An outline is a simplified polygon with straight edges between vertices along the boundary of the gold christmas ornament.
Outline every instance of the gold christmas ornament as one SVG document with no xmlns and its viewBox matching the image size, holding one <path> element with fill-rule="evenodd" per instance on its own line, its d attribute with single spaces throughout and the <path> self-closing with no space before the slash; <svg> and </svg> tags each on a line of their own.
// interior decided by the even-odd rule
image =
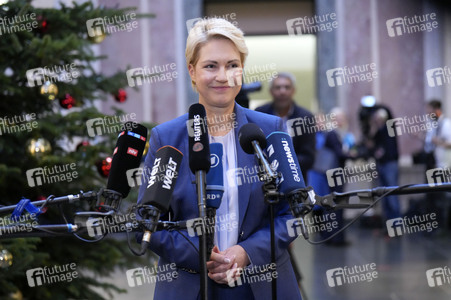
<svg viewBox="0 0 451 300">
<path fill-rule="evenodd" d="M 44 95 L 50 100 L 54 100 L 56 97 L 58 93 L 58 89 L 56 85 L 56 84 L 49 82 L 51 81 L 46 81 L 41 87 L 40 93 L 43 95 Z"/>
<path fill-rule="evenodd" d="M 30 139 L 27 143 L 27 149 L 29 153 L 33 156 L 39 155 L 42 154 L 47 154 L 51 152 L 51 147 L 50 142 L 43 138 L 39 138 L 37 139 Z"/>
<path fill-rule="evenodd" d="M 3 268 L 7 268 L 12 265 L 13 256 L 8 250 L 4 249 L 0 251 L 0 267 Z"/>
</svg>

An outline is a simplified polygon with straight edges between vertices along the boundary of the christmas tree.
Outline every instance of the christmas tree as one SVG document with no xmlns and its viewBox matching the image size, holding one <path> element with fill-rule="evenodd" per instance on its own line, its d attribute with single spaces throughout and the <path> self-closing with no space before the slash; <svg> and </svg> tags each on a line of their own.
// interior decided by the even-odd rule
<svg viewBox="0 0 451 300">
<path fill-rule="evenodd" d="M 119 102 L 126 101 L 126 81 L 125 71 L 118 71 L 114 76 L 104 76 L 93 67 L 92 63 L 104 57 L 94 55 L 92 45 L 100 42 L 109 34 L 92 25 L 98 20 L 111 20 L 109 26 L 119 31 L 134 24 L 123 16 L 133 16 L 133 8 L 116 9 L 108 8 L 97 8 L 90 2 L 68 6 L 61 4 L 61 9 L 41 9 L 33 7 L 31 1 L 17 0 L 0 4 L 0 82 L 1 90 L 0 113 L 0 178 L 1 206 L 14 205 L 23 197 L 32 201 L 46 199 L 51 195 L 62 196 L 106 187 L 106 179 L 113 149 L 118 133 L 113 131 L 101 136 L 90 134 L 87 122 L 93 119 L 107 117 L 96 109 L 94 101 L 114 97 Z M 131 255 L 124 239 L 108 238 L 96 243 L 85 243 L 72 236 L 9 238 L 3 233 L 0 246 L 0 298 L 55 299 L 102 299 L 95 289 L 102 289 L 108 294 L 123 291 L 110 284 L 102 282 L 99 278 L 108 276 L 117 268 L 129 268 L 139 261 L 142 265 L 146 260 Z M 76 263 L 77 278 L 58 283 L 30 286 L 26 274 L 29 269 L 68 265 Z M 93 211 L 93 203 L 79 202 L 57 206 L 48 206 L 46 212 L 37 217 L 40 224 L 63 224 L 72 220 L 75 211 Z M 37 169 L 64 174 L 50 183 L 37 180 L 31 183 L 27 171 Z M 3 227 L 10 219 L 10 213 L 0 215 Z M 136 189 L 126 198 L 136 202 Z M 120 110 L 116 110 L 117 115 L 123 114 Z"/>
</svg>

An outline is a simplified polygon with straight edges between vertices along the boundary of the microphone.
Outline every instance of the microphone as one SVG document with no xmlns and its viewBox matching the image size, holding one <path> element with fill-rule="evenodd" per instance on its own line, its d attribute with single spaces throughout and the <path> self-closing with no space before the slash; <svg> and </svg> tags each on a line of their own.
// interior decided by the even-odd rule
<svg viewBox="0 0 451 300">
<path fill-rule="evenodd" d="M 209 260 L 211 252 L 214 246 L 214 235 L 215 221 L 216 211 L 220 206 L 224 191 L 223 165 L 222 161 L 223 153 L 223 145 L 220 143 L 210 143 L 211 159 L 211 166 L 209 171 L 206 176 L 206 205 L 207 209 L 206 211 L 208 228 L 207 231 L 207 260 Z"/>
<path fill-rule="evenodd" d="M 271 166 L 273 168 L 281 175 L 278 184 L 279 191 L 287 197 L 293 216 L 301 219 L 301 229 L 305 238 L 308 239 L 307 231 L 304 227 L 303 217 L 310 212 L 316 201 L 314 192 L 311 187 L 306 188 L 299 163 L 296 155 L 290 135 L 284 132 L 274 132 L 268 135 L 267 140 L 269 145 L 266 149 Z"/>
<path fill-rule="evenodd" d="M 147 139 L 147 128 L 142 125 L 135 122 L 128 122 L 123 125 L 123 131 L 118 135 L 118 139 L 113 153 L 113 157 L 107 183 L 107 189 L 103 190 L 103 194 L 106 200 L 106 203 L 96 203 L 98 210 L 107 210 L 111 207 L 117 209 L 120 204 L 121 199 L 128 196 L 130 189 L 127 179 L 126 172 L 131 169 L 137 168 L 139 167 Z"/>
<path fill-rule="evenodd" d="M 242 148 L 245 153 L 251 154 L 255 153 L 260 164 L 263 168 L 267 178 L 276 178 L 277 174 L 273 171 L 266 158 L 261 148 L 266 148 L 267 143 L 266 139 L 262 130 L 259 126 L 253 123 L 247 123 L 240 128 L 238 136 L 239 142 Z"/>
<path fill-rule="evenodd" d="M 143 199 L 141 205 L 143 206 L 138 213 L 145 219 L 150 220 L 150 224 L 146 224 L 141 246 L 141 255 L 144 254 L 150 241 L 151 235 L 157 229 L 158 221 L 160 217 L 160 214 L 165 214 L 169 208 L 176 181 L 183 155 L 179 150 L 171 146 L 164 146 L 157 150 L 148 183 L 142 199 Z"/>
<path fill-rule="evenodd" d="M 210 156 L 209 139 L 207 125 L 205 121 L 206 119 L 206 112 L 204 106 L 201 104 L 197 103 L 190 106 L 189 111 L 189 118 L 188 125 L 193 128 L 188 128 L 189 134 L 189 164 L 190 168 L 193 173 L 200 171 L 208 172 L 210 168 Z"/>
<path fill-rule="evenodd" d="M 189 118 L 187 127 L 189 139 L 189 165 L 191 170 L 195 175 L 199 216 L 204 221 L 206 217 L 206 174 L 210 168 L 210 156 L 209 139 L 206 118 L 206 112 L 204 106 L 199 103 L 190 106 L 189 111 Z M 206 237 L 202 234 L 199 237 L 199 257 L 200 275 L 201 279 L 200 281 L 201 299 L 207 299 L 207 285 L 208 287 L 206 260 L 207 258 L 207 250 Z M 206 233 L 205 232 L 205 227 L 201 226 L 202 233 Z"/>
</svg>

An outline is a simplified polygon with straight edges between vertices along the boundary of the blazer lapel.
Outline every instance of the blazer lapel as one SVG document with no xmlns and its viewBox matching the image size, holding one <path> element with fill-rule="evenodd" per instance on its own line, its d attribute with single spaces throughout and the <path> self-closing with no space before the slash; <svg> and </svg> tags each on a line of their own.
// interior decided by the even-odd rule
<svg viewBox="0 0 451 300">
<path fill-rule="evenodd" d="M 235 104 L 236 121 L 238 125 L 235 129 L 235 138 L 237 153 L 237 169 L 243 169 L 247 168 L 249 171 L 255 165 L 254 160 L 254 156 L 248 154 L 243 151 L 240 145 L 238 137 L 238 134 L 240 127 L 248 123 L 245 113 L 243 108 L 237 104 Z M 243 184 L 238 186 L 239 217 L 239 234 L 241 234 L 243 221 L 248 207 L 250 195 L 251 189 L 252 191 L 252 186 L 248 184 Z"/>
</svg>

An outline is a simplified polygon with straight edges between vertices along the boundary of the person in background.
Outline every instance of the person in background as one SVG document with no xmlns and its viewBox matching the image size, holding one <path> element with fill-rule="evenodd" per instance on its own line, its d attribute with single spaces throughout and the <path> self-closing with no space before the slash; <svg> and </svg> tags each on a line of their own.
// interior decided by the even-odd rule
<svg viewBox="0 0 451 300">
<path fill-rule="evenodd" d="M 443 173 L 448 174 L 449 175 L 444 177 L 445 181 L 451 181 L 450 175 L 451 161 L 451 120 L 444 115 L 442 109 L 442 103 L 438 100 L 435 99 L 428 102 L 427 109 L 428 114 L 430 114 L 435 117 L 436 126 L 433 126 L 431 131 L 427 131 L 425 139 L 425 150 L 430 150 L 433 154 L 433 161 L 435 165 L 431 165 L 427 166 L 427 169 L 436 168 L 442 168 L 446 169 Z M 442 232 L 450 229 L 449 218 L 450 210 L 449 193 L 445 192 L 438 192 L 434 193 L 429 193 L 426 195 L 430 209 L 437 214 L 437 220 Z"/>
<path fill-rule="evenodd" d="M 320 131 L 316 133 L 316 147 L 317 153 L 315 158 L 315 162 L 312 168 L 308 173 L 308 182 L 313 188 L 316 194 L 323 196 L 335 192 L 343 192 L 345 186 L 341 185 L 330 186 L 326 174 L 327 170 L 344 167 L 346 159 L 356 157 L 351 151 L 355 145 L 355 139 L 352 133 L 348 132 L 348 124 L 347 117 L 343 110 L 339 108 L 333 108 L 330 114 L 332 122 L 328 125 L 324 124 L 318 124 L 320 128 L 329 128 L 332 130 L 324 131 Z M 321 238 L 325 239 L 330 237 L 343 227 L 344 223 L 343 214 L 343 210 L 327 211 L 321 208 L 316 208 L 313 214 L 320 215 L 329 215 L 333 213 L 338 226 L 329 232 L 320 232 Z M 346 241 L 344 232 L 341 233 L 329 240 L 326 244 L 334 246 L 346 246 L 350 243 Z M 317 120 L 326 120 L 326 117 L 318 117 Z"/>
<path fill-rule="evenodd" d="M 315 133 L 312 129 L 314 126 L 314 115 L 306 109 L 297 105 L 293 98 L 295 91 L 295 79 L 293 74 L 282 72 L 277 74 L 270 84 L 270 92 L 272 96 L 272 102 L 256 108 L 257 111 L 278 116 L 282 118 L 287 123 L 287 127 L 296 130 L 290 130 L 293 141 L 294 148 L 303 174 L 304 180 L 307 180 L 307 173 L 313 165 L 315 157 Z"/>
<path fill-rule="evenodd" d="M 380 108 L 372 114 L 370 121 L 369 139 L 366 142 L 366 146 L 376 161 L 376 166 L 381 187 L 382 186 L 397 186 L 399 173 L 398 162 L 399 153 L 398 155 L 397 136 L 390 136 L 385 122 L 390 118 L 390 112 L 385 108 Z M 391 195 L 384 198 L 382 201 L 383 208 L 386 220 L 397 218 L 401 216 L 399 200 L 397 195 Z"/>
</svg>

